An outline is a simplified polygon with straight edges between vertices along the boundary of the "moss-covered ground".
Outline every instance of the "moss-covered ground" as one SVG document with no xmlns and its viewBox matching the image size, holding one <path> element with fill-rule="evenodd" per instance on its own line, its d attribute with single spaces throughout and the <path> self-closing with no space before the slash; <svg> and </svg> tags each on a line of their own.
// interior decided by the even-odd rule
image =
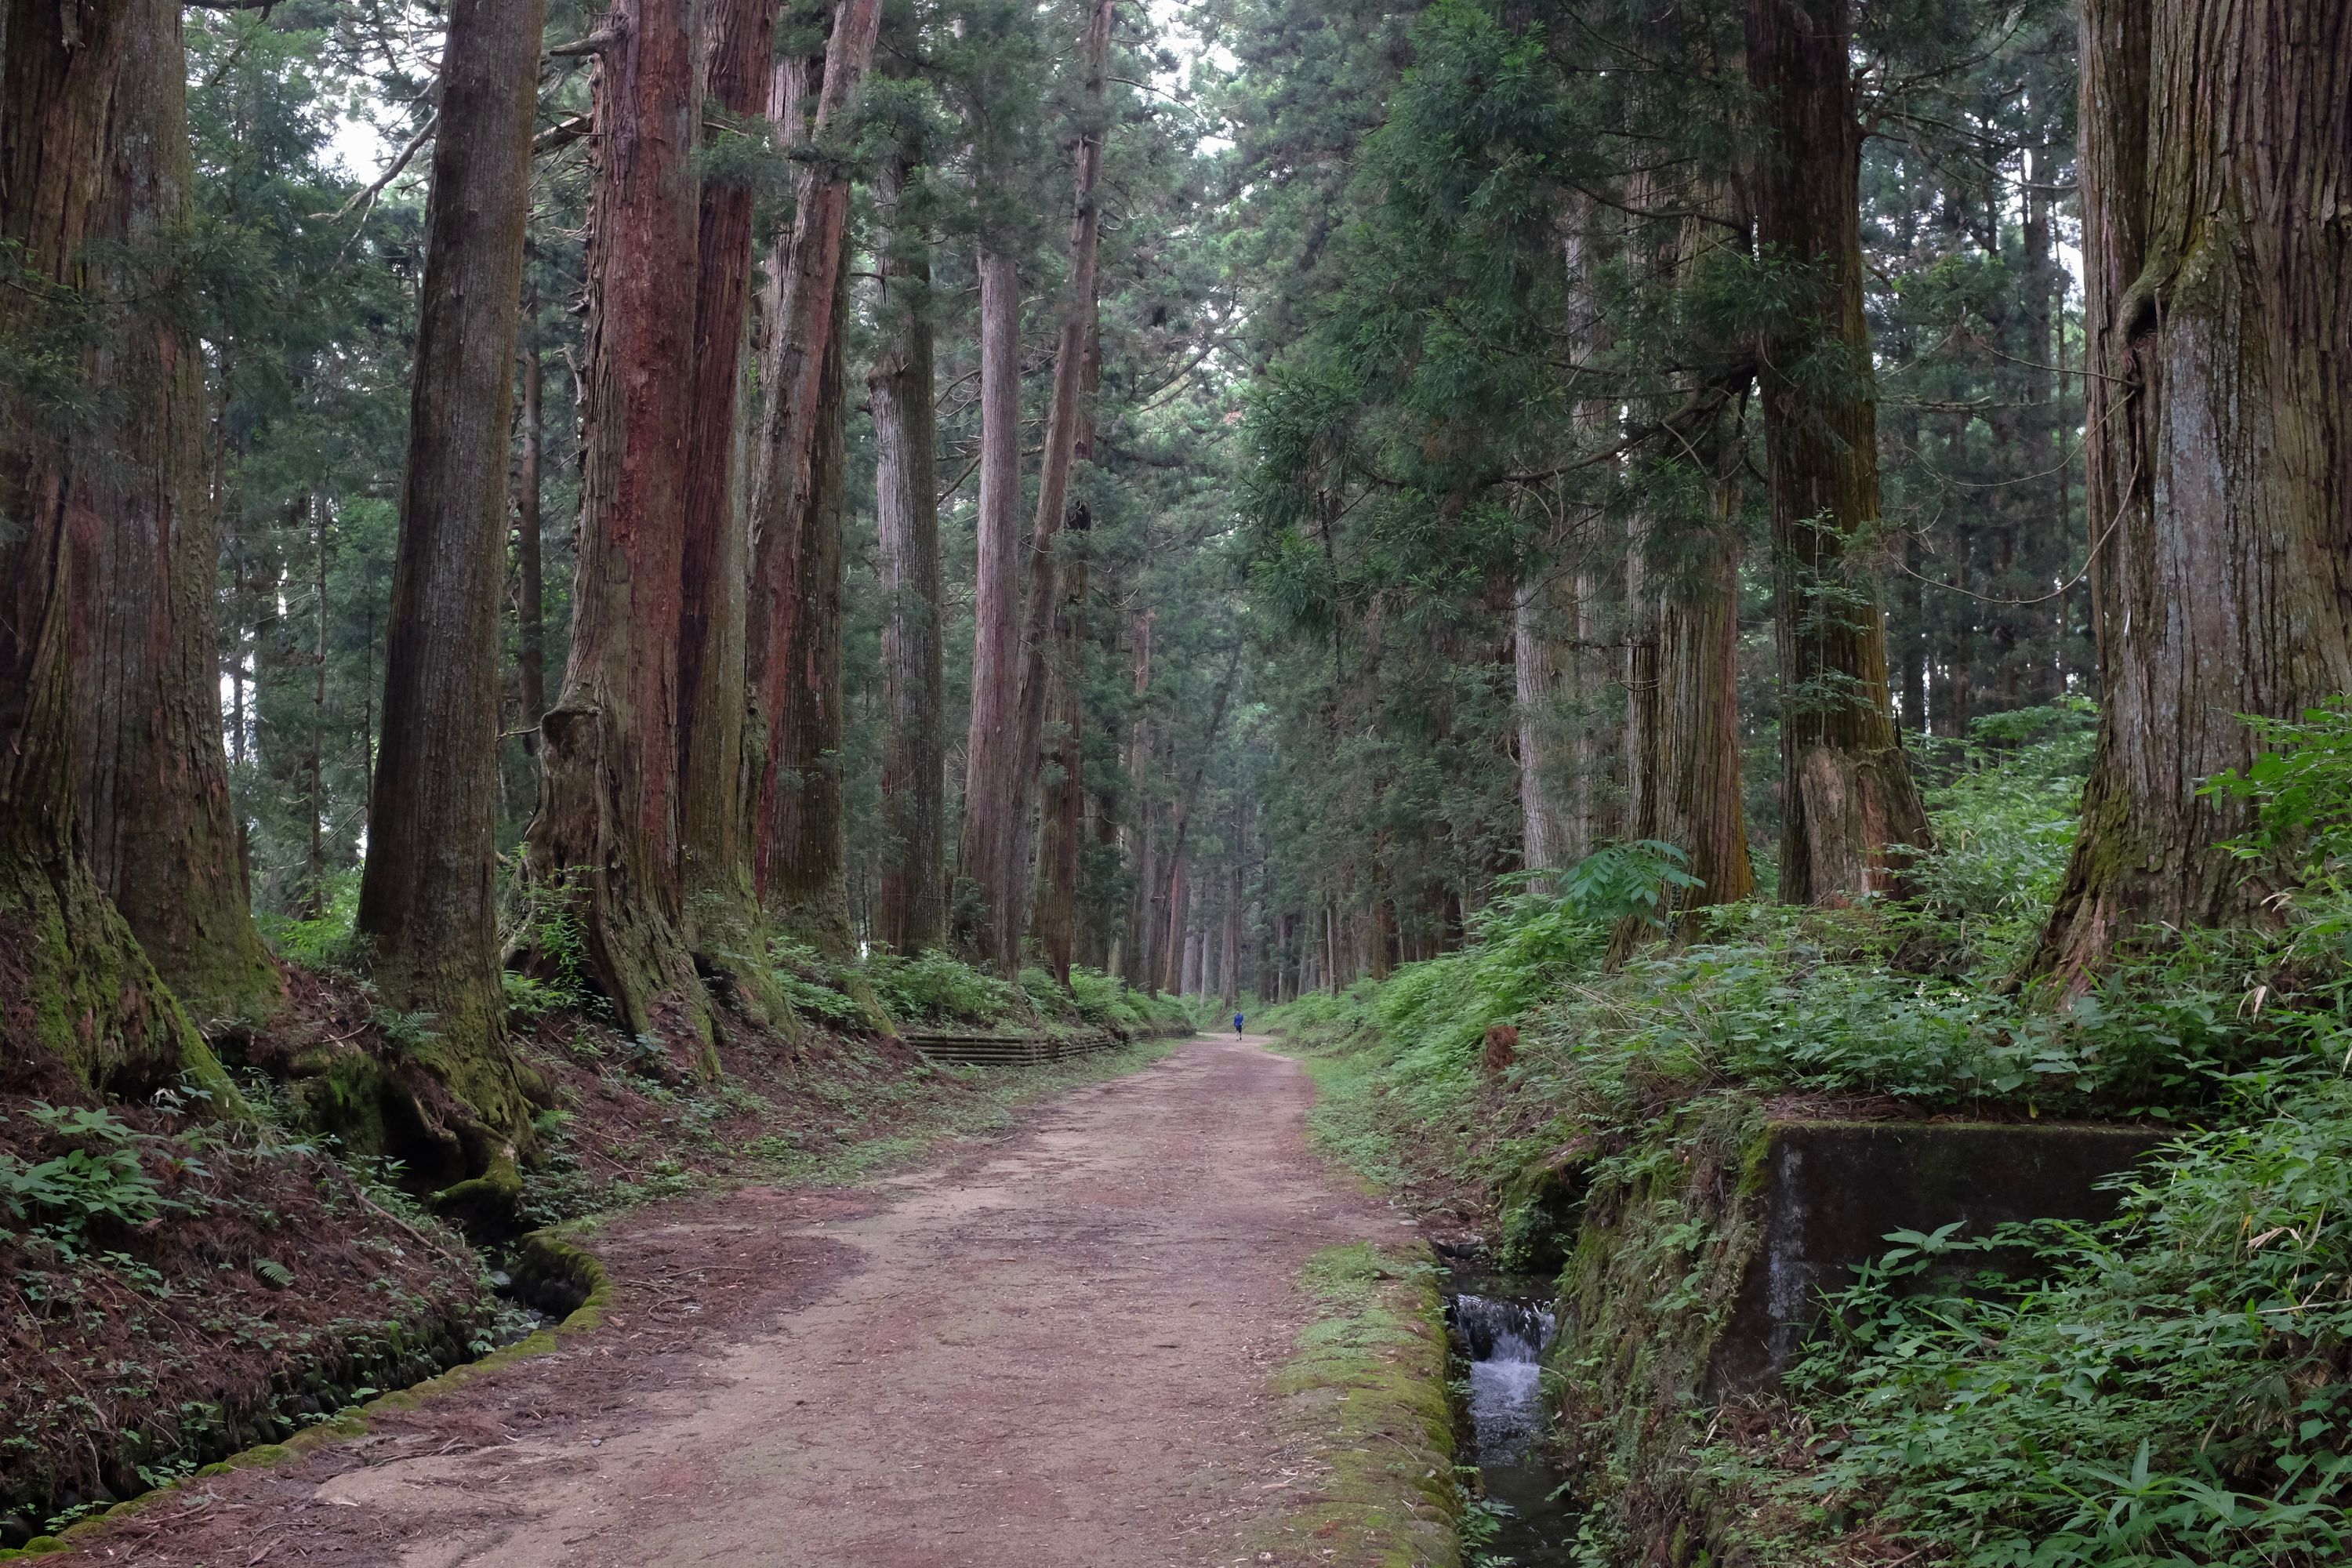
<svg viewBox="0 0 2352 1568">
<path fill-rule="evenodd" d="M 1316 1312 L 1272 1381 L 1293 1479 L 1290 1506 L 1266 1519 L 1249 1545 L 1257 1562 L 1339 1568 L 1456 1568 L 1461 1559 L 1456 1532 L 1465 1500 L 1456 1479 L 1453 1418 L 1446 1390 L 1446 1342 L 1436 1265 L 1425 1246 L 1379 1247 L 1360 1242 L 1324 1249 L 1310 1259 L 1298 1282 Z"/>
</svg>

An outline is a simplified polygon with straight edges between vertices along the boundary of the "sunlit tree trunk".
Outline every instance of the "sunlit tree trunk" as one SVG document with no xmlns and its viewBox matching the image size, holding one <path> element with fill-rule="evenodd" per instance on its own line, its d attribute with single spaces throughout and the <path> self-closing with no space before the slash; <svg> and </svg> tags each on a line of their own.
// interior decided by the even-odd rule
<svg viewBox="0 0 2352 1568">
<path fill-rule="evenodd" d="M 166 384 L 121 390 L 168 426 L 142 437 L 158 470 L 110 478 L 92 472 L 119 463 L 106 417 L 86 426 L 14 375 L 0 381 L 0 1077 L 20 1089 L 56 1093 L 41 1057 L 50 1052 L 89 1087 L 131 1094 L 170 1082 L 184 1070 L 231 1100 L 225 1078 L 90 867 L 77 782 L 87 777 L 73 662 L 78 573 L 89 569 L 96 486 L 131 485 L 148 505 L 133 514 L 152 534 L 151 570 L 193 565 L 175 547 L 173 529 L 204 510 L 194 472 L 181 473 L 181 447 L 193 446 L 198 370 L 182 338 L 158 322 L 112 318 L 109 276 L 86 247 L 121 243 L 124 205 L 152 202 L 152 214 L 184 214 L 186 135 L 178 117 L 184 70 L 176 5 L 151 0 L 79 12 L 69 33 L 52 5 L 9 0 L 0 24 L 0 341 L 77 359 L 88 384 L 138 364 Z M 205 836 L 180 840 L 207 856 L 180 874 L 226 877 L 244 911 L 224 782 Z M 166 574 L 163 614 L 173 613 L 192 588 L 209 605 L 209 557 L 194 578 Z M 118 140 L 123 118 L 168 121 L 179 140 L 159 146 L 153 123 L 133 146 Z M 216 710 L 207 726 L 215 775 L 222 773 Z M 167 159 L 166 168 L 141 169 L 138 157 Z M 173 639 L 146 656 L 166 665 Z M 160 673 L 139 698 L 159 700 Z M 125 177 L 144 185 L 144 195 L 123 190 Z"/>
<path fill-rule="evenodd" d="M 1874 395 L 1863 293 L 1858 188 L 1861 138 L 1850 56 L 1849 0 L 1747 0 L 1748 74 L 1757 95 L 1758 164 L 1755 231 L 1764 266 L 1796 285 L 1794 300 L 1765 330 L 1759 358 L 1769 471 L 1784 775 L 1780 897 L 1792 902 L 1835 903 L 1897 887 L 1900 867 L 1888 847 L 1928 845 L 1927 816 L 1891 715 L 1885 616 L 1854 542 L 1879 521 Z"/>
<path fill-rule="evenodd" d="M 141 1 L 60 60 L 68 84 L 105 122 L 89 212 L 45 214 L 37 244 L 73 226 L 92 247 L 73 259 L 102 303 L 85 363 L 90 409 L 78 434 L 67 508 L 72 544 L 73 637 L 81 827 L 89 865 L 160 973 L 200 1020 L 261 1020 L 278 1006 L 282 984 L 253 923 L 227 782 L 217 679 L 216 530 L 205 477 L 204 369 L 194 339 L 170 303 L 182 283 L 171 274 L 193 215 L 194 176 L 185 108 L 185 64 L 177 11 Z M 7 36 L 37 73 L 50 48 L 91 24 L 48 6 Z"/>
<path fill-rule="evenodd" d="M 703 96 L 692 6 L 682 0 L 614 0 L 595 87 L 596 169 L 586 262 L 589 317 L 583 377 L 582 512 L 570 659 L 562 697 L 542 721 L 543 804 L 526 837 L 525 869 L 531 898 L 562 900 L 585 931 L 585 956 L 624 1032 L 655 1037 L 683 1026 L 707 1037 L 707 1003 L 687 947 L 679 879 L 678 685 L 684 504 L 694 362 L 693 311 L 680 301 L 696 271 L 698 194 L 694 155 Z M 526 932 L 534 964 L 552 960 L 543 938 Z"/>
<path fill-rule="evenodd" d="M 935 389 L 929 258 L 919 226 L 899 219 L 898 207 L 914 164 L 908 153 L 886 171 L 882 201 L 894 225 L 880 262 L 887 346 L 866 383 L 876 437 L 877 529 L 887 618 L 884 630 L 885 702 L 888 719 L 881 773 L 881 790 L 889 840 L 882 881 L 877 940 L 893 952 L 911 954 L 940 945 L 946 937 L 943 626 L 937 493 Z"/>
<path fill-rule="evenodd" d="M 2252 748 L 2240 714 L 2289 717 L 2352 686 L 2352 234 L 2343 206 L 2352 184 L 2352 10 L 2328 0 L 2293 0 L 2257 8 L 2209 0 L 2089 0 L 2082 26 L 2082 169 L 2087 303 L 2089 512 L 2098 552 L 2105 702 L 2081 835 L 2032 968 L 2077 984 L 2145 927 L 2255 923 L 2273 889 L 2221 846 L 2249 825 L 2244 805 L 2196 794 L 2203 779 L 2249 762 Z"/>
<path fill-rule="evenodd" d="M 688 444 L 684 493 L 677 753 L 681 796 L 679 873 L 688 940 L 701 973 L 724 977 L 734 1002 L 754 1019 L 775 1023 L 786 1015 L 766 960 L 744 826 L 747 599 L 750 552 L 740 440 L 752 256 L 752 188 L 747 180 L 703 183 L 698 222 Z M 708 97 L 729 114 L 748 119 L 763 109 L 770 79 L 774 7 L 765 0 L 720 0 L 709 11 Z"/>
</svg>

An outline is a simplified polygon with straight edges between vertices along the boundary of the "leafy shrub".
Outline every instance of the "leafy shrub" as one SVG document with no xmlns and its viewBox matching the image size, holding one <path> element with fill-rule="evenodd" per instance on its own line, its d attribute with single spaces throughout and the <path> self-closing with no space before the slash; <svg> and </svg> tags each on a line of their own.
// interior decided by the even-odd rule
<svg viewBox="0 0 2352 1568">
<path fill-rule="evenodd" d="M 2273 1565 L 2341 1563 L 2352 1551 L 2352 1087 L 2339 1080 L 2275 1097 L 2262 1091 L 2234 1110 L 2231 1127 L 2182 1139 L 2161 1164 L 2126 1183 L 2122 1215 L 2109 1226 L 2013 1227 L 1979 1244 L 1914 1236 L 1837 1301 L 1841 1331 L 1816 1350 L 1794 1380 L 1818 1414 L 1844 1429 L 1819 1487 L 1890 1510 L 1902 1530 L 1950 1560 L 1987 1568 L 2154 1568 L 2160 1564 Z M 1969 1295 L 1907 1293 L 1944 1254 L 1995 1245 L 2034 1248 L 2048 1270 L 2039 1283 L 1981 1285 Z"/>
<path fill-rule="evenodd" d="M 791 938 L 776 938 L 770 944 L 770 957 L 777 984 L 790 1005 L 803 1016 L 814 1016 L 835 1026 L 856 1026 L 866 1023 L 865 1010 L 847 992 L 845 974 L 813 946 Z"/>
<path fill-rule="evenodd" d="M 262 933 L 280 957 L 309 969 L 343 973 L 357 973 L 364 956 L 354 931 L 361 875 L 355 868 L 330 873 L 326 879 L 323 912 L 312 918 L 298 918 L 257 910 L 255 919 Z"/>
<path fill-rule="evenodd" d="M 1924 909 L 1936 919 L 1955 924 L 1961 947 L 1977 952 L 1988 972 L 2005 970 L 2024 953 L 2056 893 L 2078 828 L 2080 797 L 2096 736 L 2096 711 L 2089 702 L 2076 700 L 2053 706 L 1991 715 L 1976 721 L 1965 743 L 1946 743 L 1931 763 L 1951 771 L 1946 782 L 1925 792 L 1937 843 L 1913 868 L 1911 879 Z"/>
<path fill-rule="evenodd" d="M 996 1025 L 1018 1015 L 1022 1008 L 1015 989 L 1004 981 L 960 962 L 946 953 L 931 950 L 910 959 L 879 952 L 867 956 L 864 968 L 877 995 L 893 1017 L 901 1023 Z"/>
<path fill-rule="evenodd" d="M 145 1167 L 139 1146 L 147 1141 L 105 1109 L 58 1107 L 38 1101 L 24 1111 L 53 1136 L 89 1142 L 38 1163 L 28 1163 L 12 1154 L 0 1153 L 0 1203 L 14 1218 L 40 1220 L 56 1235 L 68 1239 L 79 1237 L 90 1221 L 107 1220 L 126 1226 L 142 1225 L 184 1205 L 167 1198 Z M 181 1163 L 201 1173 L 192 1160 Z"/>
</svg>

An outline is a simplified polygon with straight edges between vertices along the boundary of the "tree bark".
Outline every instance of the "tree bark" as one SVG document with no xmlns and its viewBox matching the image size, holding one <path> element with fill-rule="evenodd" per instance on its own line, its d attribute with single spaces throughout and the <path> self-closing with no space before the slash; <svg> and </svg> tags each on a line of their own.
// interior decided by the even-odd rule
<svg viewBox="0 0 2352 1568">
<path fill-rule="evenodd" d="M 2210 0 L 2089 0 L 2082 27 L 2082 167 L 2086 287 L 2089 515 L 2095 538 L 2105 700 L 2081 836 L 2031 969 L 2076 986 L 2150 925 L 2243 925 L 2273 919 L 2263 901 L 2276 889 L 2221 847 L 2251 822 L 2245 803 L 2196 794 L 2205 778 L 2249 763 L 2254 747 L 2239 714 L 2290 717 L 2352 686 L 2352 238 L 2341 205 L 2352 181 L 2352 10 L 2321 0 L 2249 7 Z"/>
<path fill-rule="evenodd" d="M 1051 774 L 1040 808 L 1042 902 L 1034 919 L 1037 940 L 1058 983 L 1067 989 L 1075 945 L 1085 798 L 1083 748 L 1087 625 L 1089 508 L 1083 500 L 1070 509 L 1064 527 L 1069 542 L 1058 605 L 1047 627 L 1032 627 L 1033 644 L 1042 644 L 1024 679 L 1041 687 L 1040 729 L 1048 716 L 1055 724 Z M 1066 455 L 1055 445 L 1060 426 L 1048 428 L 1048 469 L 1059 459 L 1064 471 L 1057 488 L 1049 472 L 1041 498 L 1038 528 L 1045 525 L 1045 500 L 1067 492 L 1069 468 L 1092 461 L 1095 437 L 1092 405 L 1099 382 L 1099 337 L 1096 329 L 1093 279 L 1097 233 L 1074 236 L 1074 247 L 1085 260 L 1084 331 L 1075 344 L 1066 327 L 1062 350 L 1076 349 L 1082 361 L 1072 401 L 1079 405 Z M 1097 231 L 1087 152 L 1081 148 L 1079 228 Z M 1051 581 L 1056 551 L 1049 547 L 1032 549 L 1032 593 Z M 1063 384 L 1057 367 L 1055 408 L 1061 407 Z M 1092 156 L 1098 173 L 1099 145 Z M 1027 857 L 1016 854 L 1016 869 Z"/>
<path fill-rule="evenodd" d="M 112 309 L 113 277 L 85 247 L 159 237 L 125 227 L 132 208 L 153 219 L 184 215 L 186 135 L 179 118 L 184 73 L 176 5 L 153 0 L 78 12 L 74 33 L 38 0 L 8 0 L 0 27 L 0 231 L 7 287 L 0 289 L 0 340 L 70 359 L 85 385 L 109 385 L 137 365 L 155 383 L 121 384 L 126 409 L 167 421 L 157 430 L 115 430 L 105 415 L 84 422 L 15 376 L 0 385 L 0 1078 L 20 1089 L 57 1094 L 49 1056 L 88 1089 L 128 1094 L 160 1087 L 185 1072 L 231 1106 L 235 1093 L 90 866 L 80 798 L 91 746 L 73 665 L 76 605 L 94 597 L 77 572 L 102 570 L 95 552 L 129 564 L 96 527 L 99 500 L 144 500 L 130 516 L 150 532 L 147 569 L 166 573 L 152 602 L 160 615 L 195 614 L 209 638 L 210 558 L 191 580 L 185 535 L 205 536 L 194 472 L 181 468 L 199 416 L 195 358 L 163 323 Z M 164 854 L 204 851 L 201 860 L 175 862 L 182 878 L 216 878 L 235 892 L 236 920 L 245 921 L 215 710 L 204 730 L 182 733 L 193 751 L 141 752 L 173 761 L 173 795 L 155 807 L 186 813 L 155 842 Z M 183 957 L 242 944 L 203 915 L 229 902 L 216 883 L 181 891 L 158 946 Z M 173 689 L 162 676 L 184 635 L 130 651 L 152 670 L 145 696 L 156 701 Z M 111 448 L 126 434 L 142 443 L 125 454 Z M 150 710 L 151 735 L 173 721 Z M 177 141 L 158 141 L 161 125 L 177 127 Z"/>
<path fill-rule="evenodd" d="M 1759 357 L 1769 484 L 1785 797 L 1780 893 L 1789 902 L 1835 903 L 1898 888 L 1901 865 L 1889 846 L 1928 847 L 1928 823 L 1892 716 L 1884 612 L 1853 546 L 1879 520 L 1874 395 L 1863 295 L 1858 190 L 1861 138 L 1850 58 L 1850 0 L 1748 0 L 1745 15 L 1748 77 L 1757 95 L 1760 134 L 1755 203 L 1757 239 L 1764 262 L 1793 281 L 1797 297 L 1764 331 Z"/>
<path fill-rule="evenodd" d="M 15 31 L 36 74 L 55 64 L 86 111 L 102 117 L 104 137 L 88 212 L 47 216 L 101 248 L 71 258 L 102 302 L 85 368 L 93 407 L 79 438 L 67 504 L 73 560 L 73 639 L 80 825 L 89 866 L 159 972 L 199 1019 L 261 1021 L 280 1005 L 283 984 L 252 921 L 221 731 L 216 635 L 217 532 L 204 471 L 204 363 L 192 336 L 167 306 L 176 289 L 170 257 L 193 216 L 194 177 L 185 109 L 185 63 L 177 11 L 141 2 L 96 42 L 48 57 L 69 26 L 52 7 Z"/>
<path fill-rule="evenodd" d="M 790 1016 L 768 965 L 743 824 L 749 540 L 739 465 L 739 397 L 742 390 L 752 263 L 752 189 L 747 180 L 703 183 L 698 216 L 692 371 L 683 518 L 677 765 L 680 788 L 679 874 L 688 942 L 700 973 L 723 978 L 737 1005 L 757 1022 L 774 1024 Z M 767 0 L 720 0 L 709 13 L 708 97 L 730 115 L 751 117 L 765 106 L 775 9 Z"/>
<path fill-rule="evenodd" d="M 791 677 L 783 687 L 771 748 L 770 857 L 764 903 L 782 926 L 837 957 L 855 952 L 847 900 L 846 822 L 841 760 L 844 739 L 843 683 L 844 504 L 846 415 L 844 358 L 847 315 L 847 280 L 839 278 L 817 390 L 817 411 L 807 483 L 802 488 L 802 518 L 793 531 L 801 546 L 790 577 L 800 602 L 782 659 Z"/>
<path fill-rule="evenodd" d="M 1530 871 L 1561 868 L 1570 860 L 1570 804 L 1561 798 L 1559 784 L 1571 766 L 1564 761 L 1559 731 L 1561 674 L 1555 630 L 1560 612 L 1556 591 L 1557 569 L 1545 562 L 1529 564 L 1514 588 L 1512 626 L 1518 788 L 1522 829 L 1522 866 Z"/>
<path fill-rule="evenodd" d="M 453 1091 L 478 1122 L 445 1130 L 429 1111 L 421 1120 L 452 1146 L 451 1172 L 512 1189 L 517 1144 L 529 1142 L 530 1108 L 507 1040 L 496 910 L 500 599 L 514 375 L 543 1 L 458 0 L 450 9 L 430 200 L 401 520 L 387 634 L 382 741 L 373 777 L 357 929 L 368 941 L 372 977 L 387 1008 L 432 1016 L 430 1043 L 410 1048 L 414 1062 Z"/>
<path fill-rule="evenodd" d="M 808 612 L 808 586 L 797 575 L 810 551 L 801 527 L 815 512 L 808 504 L 823 403 L 818 384 L 826 369 L 846 239 L 850 189 L 847 165 L 828 141 L 849 120 L 870 65 L 881 12 L 880 0 L 841 0 L 828 47 L 807 148 L 798 148 L 796 105 L 776 104 L 780 141 L 806 155 L 795 187 L 794 220 L 768 263 L 773 300 L 761 362 L 762 409 L 753 439 L 752 566 L 746 676 L 754 709 L 751 826 L 754 888 L 763 904 L 778 914 L 777 891 L 782 881 L 805 889 L 805 878 L 782 862 L 786 796 L 797 786 L 784 762 L 781 735 L 787 706 L 809 694 L 810 670 L 793 668 L 794 654 L 812 646 L 799 623 Z M 787 902 L 826 921 L 832 918 L 823 900 L 812 905 L 796 889 Z M 803 933 L 832 945 L 846 941 L 845 903 L 842 930 L 820 929 Z"/>
<path fill-rule="evenodd" d="M 678 652 L 681 626 L 684 492 L 694 363 L 691 311 L 679 309 L 681 280 L 695 277 L 699 195 L 693 158 L 702 96 L 691 5 L 684 0 L 614 0 L 606 24 L 614 40 L 599 58 L 595 109 L 597 163 L 586 264 L 590 310 L 583 374 L 582 510 L 572 647 L 562 698 L 542 721 L 543 804 L 525 839 L 526 893 L 566 904 L 581 923 L 587 963 L 625 1034 L 656 1038 L 682 1026 L 707 1039 L 708 1005 L 687 947 L 678 870 Z M 562 962 L 542 928 L 525 934 L 532 967 Z"/>
<path fill-rule="evenodd" d="M 521 367 L 520 447 L 517 490 L 517 531 L 519 684 L 524 732 L 521 738 L 526 754 L 535 759 L 539 749 L 539 724 L 546 707 L 544 581 L 542 556 L 541 475 L 544 441 L 542 405 L 543 365 L 538 322 L 539 303 L 535 291 L 525 296 Z"/>
<path fill-rule="evenodd" d="M 908 955 L 939 946 L 946 938 L 943 623 L 939 533 L 933 338 L 929 312 L 930 266 L 919 225 L 902 220 L 898 206 L 915 163 L 909 149 L 886 173 L 882 201 L 894 227 L 882 256 L 882 307 L 890 325 L 889 345 L 867 382 L 876 435 L 877 527 L 887 619 L 884 631 L 885 698 L 888 721 L 881 773 L 881 791 L 889 844 L 882 880 L 877 939 L 890 951 Z"/>
<path fill-rule="evenodd" d="M 1009 860 L 1017 837 L 1010 818 L 1021 799 L 1019 754 L 1013 742 L 1019 702 L 1020 323 L 1021 289 L 1016 263 L 1011 256 L 983 248 L 979 257 L 982 445 L 974 603 L 974 637 L 963 822 L 958 855 L 959 885 L 954 902 L 958 947 L 970 961 L 1005 968 L 1004 953 L 1017 950 L 1019 933 L 1003 931 L 1009 919 L 1004 891 L 1014 873 Z"/>
</svg>

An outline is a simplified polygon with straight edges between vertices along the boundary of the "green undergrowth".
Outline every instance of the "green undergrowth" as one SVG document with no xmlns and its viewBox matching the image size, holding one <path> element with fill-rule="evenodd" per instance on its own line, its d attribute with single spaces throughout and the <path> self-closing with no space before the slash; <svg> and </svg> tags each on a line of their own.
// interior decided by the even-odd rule
<svg viewBox="0 0 2352 1568">
<path fill-rule="evenodd" d="M 1335 1568 L 1455 1568 L 1461 1560 L 1455 1534 L 1465 1503 L 1455 1476 L 1453 1417 L 1447 1392 L 1445 1332 L 1435 1263 L 1424 1246 L 1384 1247 L 1360 1242 L 1327 1248 L 1311 1258 L 1298 1282 L 1315 1314 L 1270 1382 L 1282 1434 L 1281 1479 L 1266 1487 L 1280 1500 L 1252 1530 L 1246 1543 L 1255 1561 Z"/>
<path fill-rule="evenodd" d="M 2258 802 L 2263 826 L 2239 851 L 2288 897 L 2272 931 L 2160 931 L 2069 1006 L 2007 984 L 2037 933 L 2068 853 L 2090 719 L 2076 710 L 2001 717 L 1933 761 L 1938 849 L 1917 865 L 1915 901 L 1830 912 L 1748 904 L 1685 915 L 1612 968 L 1610 942 L 1627 911 L 1594 897 L 1649 850 L 1623 846 L 1609 873 L 1524 891 L 1474 920 L 1470 947 L 1371 984 L 1267 1010 L 1321 1086 L 1316 1136 L 1382 1186 L 1475 1220 L 1508 1262 L 1560 1268 L 1566 1334 L 1553 1367 L 1568 1405 L 1559 1440 L 1593 1500 L 1589 1561 L 1773 1565 L 1906 1559 L 2002 1568 L 2315 1567 L 2352 1557 L 2352 1141 L 2346 956 L 2352 952 L 2352 721 L 2338 705 L 2267 732 L 2273 748 L 2244 778 L 2216 781 Z M 1728 1313 L 1748 1245 L 1738 1233 L 1768 1120 L 1785 1116 L 2126 1119 L 2176 1129 L 2168 1154 L 2130 1180 L 2113 1224 L 1903 1238 L 1838 1306 L 1834 1327 L 1777 1395 L 1717 1410 L 1701 1397 L 1707 1347 Z M 1923 1279 L 1969 1279 L 1969 1249 L 1999 1245 L 2006 1268 L 1957 1295 Z"/>
</svg>

